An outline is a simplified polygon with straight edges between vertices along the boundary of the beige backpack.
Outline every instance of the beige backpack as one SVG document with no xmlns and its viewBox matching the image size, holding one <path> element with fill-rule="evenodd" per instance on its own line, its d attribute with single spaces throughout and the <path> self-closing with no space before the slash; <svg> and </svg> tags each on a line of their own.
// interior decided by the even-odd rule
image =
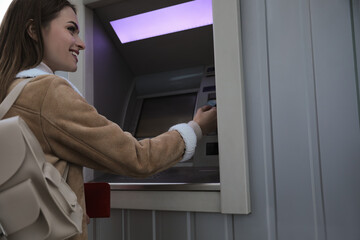
<svg viewBox="0 0 360 240">
<path fill-rule="evenodd" d="M 0 105 L 0 239 L 17 240 L 27 240 L 31 239 L 38 240 L 44 239 L 53 240 L 65 239 L 82 232 L 82 222 L 83 212 L 78 202 L 75 194 L 65 182 L 66 176 L 61 176 L 58 170 L 51 164 L 46 162 L 44 154 L 40 145 L 36 138 L 24 121 L 18 116 L 1 120 L 13 104 L 24 87 L 31 79 L 26 79 L 18 84 L 10 93 Z M 68 167 L 64 174 L 67 175 Z"/>
</svg>

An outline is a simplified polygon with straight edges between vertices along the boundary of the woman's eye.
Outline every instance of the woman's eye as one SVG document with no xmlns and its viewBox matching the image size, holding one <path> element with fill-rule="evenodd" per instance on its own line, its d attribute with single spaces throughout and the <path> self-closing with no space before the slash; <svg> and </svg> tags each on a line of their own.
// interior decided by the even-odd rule
<svg viewBox="0 0 360 240">
<path fill-rule="evenodd" d="M 76 28 L 72 26 L 73 27 L 68 27 L 68 29 L 70 32 L 75 33 L 76 29 Z"/>
</svg>

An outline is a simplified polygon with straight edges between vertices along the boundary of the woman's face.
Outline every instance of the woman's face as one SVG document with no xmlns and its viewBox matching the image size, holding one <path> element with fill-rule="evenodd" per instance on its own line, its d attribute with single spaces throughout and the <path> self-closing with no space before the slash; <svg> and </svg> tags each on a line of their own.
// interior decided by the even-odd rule
<svg viewBox="0 0 360 240">
<path fill-rule="evenodd" d="M 43 39 L 44 43 L 44 55 L 43 62 L 53 71 L 64 71 L 73 72 L 77 70 L 77 66 L 79 51 L 85 49 L 84 43 L 79 37 L 79 26 L 76 14 L 71 7 L 66 7 L 60 11 L 58 16 L 49 23 L 46 27 L 42 28 Z"/>
</svg>

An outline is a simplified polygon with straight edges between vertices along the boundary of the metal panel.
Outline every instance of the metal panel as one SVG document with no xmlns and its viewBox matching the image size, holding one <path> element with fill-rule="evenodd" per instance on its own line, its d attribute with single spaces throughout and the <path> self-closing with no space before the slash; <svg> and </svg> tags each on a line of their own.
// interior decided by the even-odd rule
<svg viewBox="0 0 360 240">
<path fill-rule="evenodd" d="M 123 223 L 124 225 L 123 216 L 123 211 L 121 210 L 112 210 L 111 213 L 111 217 L 109 218 L 105 218 L 93 219 L 92 221 L 94 222 L 95 228 L 93 232 L 89 232 L 89 234 L 91 237 L 92 235 L 94 240 L 124 240 L 124 230 Z M 90 237 L 88 238 L 91 239 Z"/>
<path fill-rule="evenodd" d="M 126 231 L 125 235 L 125 239 L 128 240 L 151 240 L 151 239 L 155 240 L 155 230 L 154 225 L 155 223 L 154 218 L 155 214 L 154 211 L 143 211 L 131 210 L 127 210 L 126 213 L 125 222 L 126 220 L 125 227 Z"/>
<path fill-rule="evenodd" d="M 220 212 L 220 192 L 207 192 L 195 191 L 191 192 L 183 191 L 111 191 L 111 206 L 114 208 L 139 209 L 147 209 L 171 211 L 195 211 L 216 212 Z"/>
<path fill-rule="evenodd" d="M 125 113 L 127 108 L 128 100 L 129 99 L 134 86 L 132 73 L 127 66 L 125 59 L 117 52 L 113 44 L 104 31 L 97 17 L 94 15 L 94 31 L 93 35 L 94 47 L 93 52 L 94 64 L 93 68 L 94 74 L 94 89 L 97 89 L 94 93 L 94 105 L 101 114 L 122 127 L 124 122 Z M 114 103 L 116 103 L 116 107 L 114 107 Z"/>
<path fill-rule="evenodd" d="M 88 229 L 88 240 L 92 240 L 96 239 L 96 237 L 95 230 L 94 230 L 96 227 L 96 220 L 92 219 L 90 219 L 90 225 L 89 223 L 87 227 Z"/>
<path fill-rule="evenodd" d="M 158 211 L 156 214 L 156 240 L 189 240 L 194 239 L 194 226 L 193 213 L 185 212 L 169 212 Z"/>
<path fill-rule="evenodd" d="M 324 220 L 322 216 L 322 201 L 321 188 L 319 184 L 320 176 L 317 135 L 316 109 L 314 109 L 314 80 L 313 76 L 310 22 L 308 1 L 300 0 L 268 0 L 267 4 L 269 61 L 269 69 L 272 117 L 273 141 L 275 171 L 278 239 L 284 240 L 320 239 L 324 239 Z"/>
<path fill-rule="evenodd" d="M 269 83 L 268 68 L 268 64 L 266 4 L 264 0 L 253 0 L 249 1 L 241 1 L 241 14 L 243 45 L 244 73 L 246 100 L 246 108 L 248 140 L 250 185 L 252 213 L 246 216 L 242 215 L 234 215 L 234 239 L 239 240 L 273 240 L 277 239 L 276 232 L 277 228 L 274 177 L 274 170 L 272 148 L 272 138 Z"/>
<path fill-rule="evenodd" d="M 331 0 L 315 0 L 311 1 L 312 10 L 314 57 L 318 116 L 319 122 L 320 150 L 322 167 L 323 187 L 325 202 L 327 230 L 327 236 L 329 240 L 342 239 L 354 240 L 360 238 L 359 224 L 360 220 L 360 189 L 358 185 L 360 178 L 358 171 L 360 167 L 360 135 L 356 78 L 356 67 L 354 54 L 355 52 L 351 22 L 351 1 Z"/>
<path fill-rule="evenodd" d="M 217 214 L 205 213 L 195 213 L 195 240 L 233 240 L 233 219 L 232 215 Z"/>
</svg>

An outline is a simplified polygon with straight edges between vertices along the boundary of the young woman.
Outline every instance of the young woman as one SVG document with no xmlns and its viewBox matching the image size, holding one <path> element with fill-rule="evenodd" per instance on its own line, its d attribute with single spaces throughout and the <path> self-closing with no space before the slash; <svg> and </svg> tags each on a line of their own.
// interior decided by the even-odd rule
<svg viewBox="0 0 360 240">
<path fill-rule="evenodd" d="M 83 185 L 83 166 L 118 174 L 139 177 L 145 177 L 168 168 L 181 160 L 190 159 L 193 155 L 197 140 L 201 135 L 216 130 L 216 108 L 204 107 L 198 110 L 192 122 L 173 126 L 169 131 L 154 138 L 138 141 L 130 134 L 124 131 L 117 125 L 99 114 L 76 90 L 68 81 L 53 74 L 56 70 L 76 72 L 79 52 L 85 49 L 84 43 L 79 37 L 79 27 L 75 7 L 66 0 L 14 0 L 10 6 L 1 25 L 0 32 L 0 103 L 11 89 L 25 78 L 34 77 L 26 86 L 17 100 L 5 117 L 20 116 L 24 119 L 38 139 L 47 158 L 62 174 L 69 165 L 68 183 L 75 193 L 81 206 L 85 209 L 85 205 Z M 86 222 L 86 216 L 83 220 L 83 233 L 76 236 L 71 239 L 87 239 Z"/>
</svg>

